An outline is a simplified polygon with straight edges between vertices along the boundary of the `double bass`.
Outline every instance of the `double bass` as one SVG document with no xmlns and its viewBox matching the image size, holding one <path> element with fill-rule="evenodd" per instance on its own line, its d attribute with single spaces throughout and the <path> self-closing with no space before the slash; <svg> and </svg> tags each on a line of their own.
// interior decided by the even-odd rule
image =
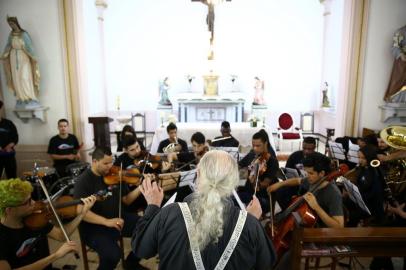
<svg viewBox="0 0 406 270">
<path fill-rule="evenodd" d="M 291 238 L 291 233 L 295 227 L 295 219 L 293 212 L 297 213 L 297 214 L 301 219 L 301 223 L 306 227 L 313 227 L 316 223 L 316 219 L 317 215 L 313 211 L 307 203 L 304 198 L 304 196 L 301 196 L 294 199 L 289 207 L 282 213 L 276 218 L 274 224 L 268 223 L 266 228 L 268 235 L 272 240 L 275 250 L 278 256 L 279 257 L 289 249 L 290 242 Z M 319 180 L 309 191 L 310 193 L 317 194 L 322 183 L 326 181 L 330 181 L 341 175 L 345 174 L 349 169 L 346 164 L 341 164 L 338 170 L 331 173 Z"/>
</svg>

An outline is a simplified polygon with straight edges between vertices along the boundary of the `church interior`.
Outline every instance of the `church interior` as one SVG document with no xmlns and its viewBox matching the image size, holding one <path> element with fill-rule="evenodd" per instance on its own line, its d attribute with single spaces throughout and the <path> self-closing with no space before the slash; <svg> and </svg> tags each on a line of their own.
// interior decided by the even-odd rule
<svg viewBox="0 0 406 270">
<path fill-rule="evenodd" d="M 240 171 L 240 182 L 236 189 L 244 209 L 248 205 L 239 189 L 249 185 L 263 208 L 259 219 L 278 257 L 271 269 L 406 269 L 406 0 L 312 0 L 304 1 L 282 0 L 109 0 L 0 0 L 0 148 L 1 181 L 18 177 L 33 185 L 32 198 L 46 201 L 49 196 L 56 201 L 62 194 L 77 198 L 76 183 L 86 172 L 94 169 L 96 148 L 109 149 L 120 179 L 135 166 L 138 175 L 176 173 L 178 178 L 164 187 L 164 202 L 178 196 L 187 171 L 197 168 L 199 160 L 214 149 L 227 151 L 236 160 Z M 282 241 L 274 235 L 273 222 L 290 210 L 291 193 L 285 191 L 290 179 L 308 179 L 305 159 L 315 152 L 330 160 L 332 170 L 339 172 L 329 179 L 340 192 L 340 215 L 317 212 L 324 225 L 308 226 L 294 214 L 289 244 L 292 266 L 285 268 L 279 248 Z M 60 269 L 103 269 L 99 251 L 86 243 L 86 238 L 76 230 L 71 236 L 78 246 L 80 260 L 71 253 L 51 263 Z M 123 253 L 115 269 L 159 269 L 165 269 L 157 257 L 141 259 L 139 268 L 125 266 Z M 146 155 L 139 159 L 140 165 L 128 167 L 118 163 L 123 152 L 133 163 L 132 145 Z M 130 254 L 136 240 L 120 235 L 120 246 L 125 254 Z M 14 268 L 0 248 L 0 270 Z M 50 255 L 59 250 L 61 243 L 48 237 Z M 0 215 L 11 207 L 3 198 L 0 184 Z M 343 216 L 342 228 L 329 226 L 336 216 Z M 146 206 L 145 199 L 133 214 L 143 217 Z M 297 189 L 294 195 L 312 205 Z M 265 155 L 265 172 L 261 177 L 261 162 Z M 191 160 L 183 161 L 183 152 L 191 154 Z M 252 154 L 253 158 L 246 167 L 243 163 Z M 363 184 L 369 176 L 373 187 Z M 0 242 L 5 234 L 0 229 Z"/>
</svg>

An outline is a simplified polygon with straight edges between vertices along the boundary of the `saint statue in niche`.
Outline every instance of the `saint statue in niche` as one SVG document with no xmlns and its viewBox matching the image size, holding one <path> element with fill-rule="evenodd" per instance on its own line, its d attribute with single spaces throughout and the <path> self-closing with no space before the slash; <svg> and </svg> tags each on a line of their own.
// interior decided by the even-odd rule
<svg viewBox="0 0 406 270">
<path fill-rule="evenodd" d="M 11 29 L 5 49 L 3 53 L 0 57 L 4 64 L 4 69 L 8 88 L 13 91 L 17 101 L 16 108 L 33 108 L 40 107 L 38 100 L 40 77 L 38 62 L 34 54 L 31 38 L 25 30 L 21 28 L 16 17 L 7 17 L 7 21 Z"/>
<path fill-rule="evenodd" d="M 328 84 L 329 83 L 325 82 L 325 87 L 322 91 L 323 96 L 322 97 L 322 107 L 329 108 L 330 106 L 330 105 L 328 97 Z"/>
<path fill-rule="evenodd" d="M 392 72 L 388 87 L 385 94 L 384 99 L 386 102 L 395 103 L 406 103 L 406 25 L 401 28 L 397 30 L 394 36 L 393 40 L 392 53 L 395 59 L 393 65 Z"/>
<path fill-rule="evenodd" d="M 159 104 L 162 105 L 172 105 L 171 101 L 169 100 L 168 91 L 170 87 L 169 82 L 169 78 L 167 77 L 165 77 L 163 81 L 160 83 L 159 88 L 159 93 L 160 97 Z"/>
<path fill-rule="evenodd" d="M 260 78 L 259 77 L 255 77 L 255 82 L 254 86 L 255 94 L 254 98 L 253 105 L 265 105 L 264 94 L 264 81 L 260 80 Z"/>
</svg>

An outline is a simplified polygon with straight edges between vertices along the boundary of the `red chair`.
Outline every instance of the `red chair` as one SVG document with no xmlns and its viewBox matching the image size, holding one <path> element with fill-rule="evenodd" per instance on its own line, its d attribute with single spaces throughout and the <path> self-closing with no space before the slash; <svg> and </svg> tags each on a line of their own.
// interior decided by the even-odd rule
<svg viewBox="0 0 406 270">
<path fill-rule="evenodd" d="M 301 143 L 303 140 L 302 130 L 298 127 L 294 127 L 294 124 L 293 119 L 291 115 L 287 113 L 284 113 L 280 115 L 278 120 L 279 126 L 277 129 L 277 140 L 278 144 L 277 145 L 279 150 L 281 150 L 281 142 L 290 142 L 292 150 L 293 150 L 293 145 L 294 141 L 299 143 L 299 148 L 301 147 Z"/>
</svg>

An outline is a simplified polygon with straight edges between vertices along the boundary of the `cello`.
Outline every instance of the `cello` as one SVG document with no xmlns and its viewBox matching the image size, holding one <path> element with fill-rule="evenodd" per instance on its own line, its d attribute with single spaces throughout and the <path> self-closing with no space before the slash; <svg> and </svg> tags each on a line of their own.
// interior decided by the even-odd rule
<svg viewBox="0 0 406 270">
<path fill-rule="evenodd" d="M 301 196 L 294 199 L 290 206 L 275 219 L 275 224 L 277 224 L 275 230 L 272 223 L 268 223 L 266 229 L 268 234 L 271 238 L 276 252 L 279 257 L 285 253 L 289 248 L 291 237 L 291 233 L 295 227 L 295 218 L 292 212 L 296 212 L 300 216 L 302 224 L 306 227 L 313 227 L 316 223 L 316 215 L 307 203 L 304 198 L 304 196 Z M 341 175 L 345 174 L 349 169 L 346 164 L 341 164 L 338 171 L 334 171 L 321 179 L 308 191 L 311 193 L 316 194 L 321 186 L 325 181 L 330 181 Z"/>
</svg>

